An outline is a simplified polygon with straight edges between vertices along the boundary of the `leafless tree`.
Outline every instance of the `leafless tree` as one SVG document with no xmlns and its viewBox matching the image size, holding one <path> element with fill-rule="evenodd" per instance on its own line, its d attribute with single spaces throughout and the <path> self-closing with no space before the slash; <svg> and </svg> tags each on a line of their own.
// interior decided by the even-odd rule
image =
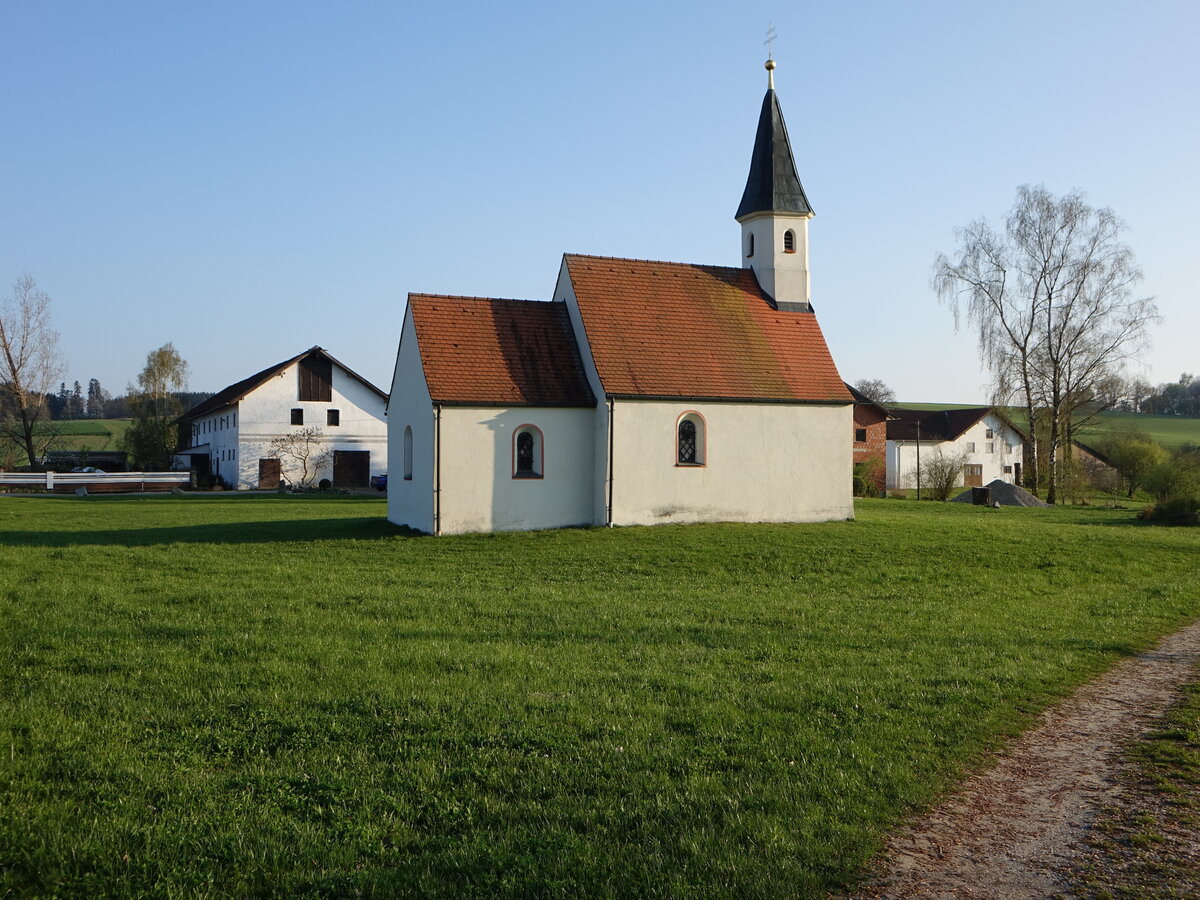
<svg viewBox="0 0 1200 900">
<path fill-rule="evenodd" d="M 1125 226 L 1110 209 L 1090 207 L 1078 191 L 1057 198 L 1043 187 L 1021 186 L 1001 236 L 982 220 L 959 231 L 960 247 L 955 260 L 940 254 L 934 264 L 933 286 L 940 299 L 952 306 L 957 326 L 962 305 L 977 331 L 981 353 L 993 375 L 994 401 L 1003 403 L 1019 396 L 1029 416 L 1032 456 L 1036 461 L 1039 418 L 1047 419 L 1047 501 L 1055 503 L 1058 450 L 1065 440 L 1064 424 L 1076 407 L 1099 393 L 1146 344 L 1146 326 L 1158 316 L 1152 299 L 1134 297 L 1134 288 L 1142 276 L 1129 247 L 1119 240 Z M 1034 483 L 1040 482 L 1035 462 Z"/>
<path fill-rule="evenodd" d="M 854 388 L 874 402 L 882 406 L 890 406 L 896 404 L 896 396 L 893 390 L 881 380 L 875 379 L 861 379 L 854 383 Z"/>
<path fill-rule="evenodd" d="M 58 436 L 56 428 L 51 423 L 44 397 L 54 389 L 65 368 L 59 348 L 59 334 L 51 328 L 50 297 L 38 287 L 34 279 L 26 273 L 15 280 L 10 297 L 0 305 L 0 438 L 15 444 L 23 451 L 30 465 L 35 466 Z"/>
<path fill-rule="evenodd" d="M 934 500 L 947 501 L 955 488 L 963 484 L 964 469 L 968 456 L 965 452 L 955 451 L 946 452 L 940 447 L 925 455 L 921 462 L 920 469 L 920 481 L 923 491 Z"/>
<path fill-rule="evenodd" d="M 294 472 L 299 470 L 296 480 L 299 485 L 309 486 L 320 470 L 330 462 L 331 454 L 324 442 L 324 433 L 319 426 L 306 426 L 273 439 L 270 444 L 270 453 L 272 457 L 290 460 L 289 471 Z"/>
</svg>

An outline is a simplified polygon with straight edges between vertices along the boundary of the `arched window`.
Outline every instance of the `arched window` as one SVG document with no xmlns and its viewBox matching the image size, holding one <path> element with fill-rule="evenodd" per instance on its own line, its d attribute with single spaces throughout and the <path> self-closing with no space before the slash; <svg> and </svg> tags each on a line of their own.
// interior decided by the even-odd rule
<svg viewBox="0 0 1200 900">
<path fill-rule="evenodd" d="M 755 249 L 755 237 L 753 233 L 748 234 L 748 244 L 747 257 L 753 257 Z"/>
<path fill-rule="evenodd" d="M 784 233 L 784 251 L 788 253 L 795 253 L 795 234 L 793 230 L 789 229 Z"/>
<path fill-rule="evenodd" d="M 542 433 L 535 425 L 522 425 L 514 432 L 513 457 L 513 478 L 541 478 L 543 474 L 543 452 Z"/>
<path fill-rule="evenodd" d="M 406 426 L 403 437 L 403 480 L 412 481 L 413 463 L 413 439 L 411 426 Z"/>
<path fill-rule="evenodd" d="M 706 439 L 705 424 L 703 417 L 694 412 L 689 412 L 682 415 L 677 423 L 677 465 L 684 466 L 705 466 Z"/>
</svg>

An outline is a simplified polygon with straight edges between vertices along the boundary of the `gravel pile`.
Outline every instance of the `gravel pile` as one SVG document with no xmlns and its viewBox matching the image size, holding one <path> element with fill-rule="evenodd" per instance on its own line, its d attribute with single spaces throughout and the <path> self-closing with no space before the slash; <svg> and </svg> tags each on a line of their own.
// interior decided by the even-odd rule
<svg viewBox="0 0 1200 900">
<path fill-rule="evenodd" d="M 1007 483 L 999 478 L 986 485 L 991 491 L 991 502 L 1006 506 L 1033 507 L 1044 507 L 1048 505 L 1020 486 Z M 972 503 L 972 493 L 970 488 L 952 499 L 952 502 Z"/>
</svg>

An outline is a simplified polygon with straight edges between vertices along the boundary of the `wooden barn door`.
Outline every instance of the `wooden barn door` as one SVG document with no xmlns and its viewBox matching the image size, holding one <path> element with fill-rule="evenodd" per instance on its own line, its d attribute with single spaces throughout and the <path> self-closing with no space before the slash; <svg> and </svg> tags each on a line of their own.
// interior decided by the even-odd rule
<svg viewBox="0 0 1200 900">
<path fill-rule="evenodd" d="M 980 464 L 969 464 L 964 466 L 964 481 L 966 487 L 983 487 L 983 466 Z"/>
<path fill-rule="evenodd" d="M 281 475 L 281 461 L 278 459 L 269 459 L 263 458 L 259 460 L 259 467 L 258 486 L 260 489 L 271 490 L 278 489 Z"/>
<path fill-rule="evenodd" d="M 339 450 L 334 452 L 333 471 L 333 486 L 340 489 L 357 490 L 369 488 L 370 451 L 343 451 Z"/>
</svg>

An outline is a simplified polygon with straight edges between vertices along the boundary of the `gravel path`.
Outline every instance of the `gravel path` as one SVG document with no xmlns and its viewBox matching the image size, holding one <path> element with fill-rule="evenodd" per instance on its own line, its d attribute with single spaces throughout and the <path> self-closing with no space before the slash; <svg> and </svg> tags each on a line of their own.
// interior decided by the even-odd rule
<svg viewBox="0 0 1200 900">
<path fill-rule="evenodd" d="M 994 768 L 969 778 L 960 792 L 917 820 L 890 842 L 879 866 L 881 874 L 854 898 L 1039 898 L 1064 896 L 1068 889 L 1060 873 L 1080 849 L 1094 808 L 1117 794 L 1120 746 L 1165 711 L 1200 659 L 1200 621 L 1164 639 L 1156 648 L 1125 660 L 1043 714 L 1038 725 L 1018 738 L 1000 757 Z"/>
</svg>

